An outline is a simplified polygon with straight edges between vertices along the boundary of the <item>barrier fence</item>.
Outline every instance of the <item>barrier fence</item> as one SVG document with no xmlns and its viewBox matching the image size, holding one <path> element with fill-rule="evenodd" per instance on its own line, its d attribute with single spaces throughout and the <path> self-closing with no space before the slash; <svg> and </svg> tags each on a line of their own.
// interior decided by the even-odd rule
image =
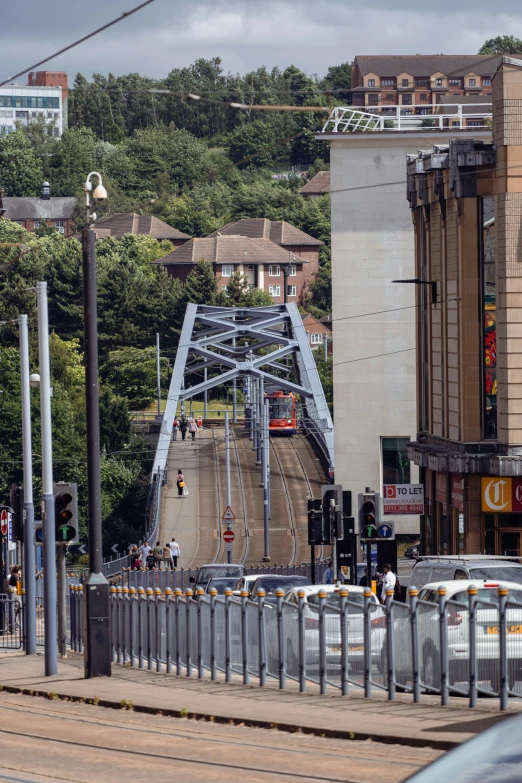
<svg viewBox="0 0 522 783">
<path fill-rule="evenodd" d="M 507 589 L 500 587 L 492 602 L 477 601 L 477 587 L 469 587 L 467 604 L 447 601 L 445 587 L 439 587 L 437 604 L 417 600 L 418 590 L 410 586 L 407 605 L 394 600 L 391 590 L 384 605 L 379 604 L 370 590 L 356 594 L 343 587 L 334 595 L 323 590 L 307 596 L 300 590 L 295 603 L 284 599 L 282 591 L 268 598 L 261 590 L 254 601 L 245 592 L 238 598 L 228 589 L 223 596 L 178 588 L 111 587 L 110 610 L 114 662 L 159 671 L 216 679 L 220 674 L 229 682 L 240 677 L 245 684 L 254 680 L 261 687 L 270 679 L 278 681 L 283 690 L 289 681 L 298 682 L 300 691 L 305 691 L 308 683 L 316 683 L 322 695 L 331 686 L 346 695 L 352 687 L 363 688 L 365 697 L 370 697 L 374 688 L 385 690 L 392 701 L 398 690 L 412 694 L 414 703 L 420 700 L 422 692 L 440 695 L 442 705 L 448 703 L 449 695 L 465 695 L 473 708 L 479 695 L 498 697 L 502 711 L 507 709 L 509 696 L 522 698 L 522 604 L 510 601 Z M 70 590 L 71 649 L 83 651 L 82 586 L 77 584 Z"/>
</svg>

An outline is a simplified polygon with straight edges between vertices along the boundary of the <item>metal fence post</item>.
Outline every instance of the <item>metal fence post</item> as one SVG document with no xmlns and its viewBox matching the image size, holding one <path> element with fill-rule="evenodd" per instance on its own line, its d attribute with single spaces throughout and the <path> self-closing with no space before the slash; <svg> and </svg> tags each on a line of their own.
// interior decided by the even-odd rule
<svg viewBox="0 0 522 783">
<path fill-rule="evenodd" d="M 372 689 L 371 675 L 372 667 L 371 640 L 371 630 L 370 617 L 373 592 L 369 586 L 364 589 L 364 695 L 367 699 L 371 697 Z"/>
<path fill-rule="evenodd" d="M 502 585 L 498 586 L 499 604 L 499 643 L 500 647 L 499 666 L 499 685 L 500 709 L 503 711 L 508 709 L 508 698 L 509 692 L 508 669 L 507 642 L 507 625 L 506 608 L 508 593 L 508 588 Z"/>
<path fill-rule="evenodd" d="M 157 587 L 154 591 L 155 600 L 154 603 L 155 627 L 155 645 L 154 656 L 156 660 L 156 670 L 158 673 L 161 669 L 160 655 L 161 647 L 161 643 L 160 610 L 161 590 Z"/>
<path fill-rule="evenodd" d="M 123 594 L 122 586 L 118 586 L 116 592 L 116 644 L 117 662 L 121 664 L 123 662 L 122 655 L 122 616 Z"/>
<path fill-rule="evenodd" d="M 438 589 L 439 607 L 440 646 L 440 684 L 441 704 L 446 706 L 449 702 L 448 675 L 448 640 L 447 629 L 446 598 L 447 590 L 445 585 L 440 585 Z M 435 679 L 435 668 L 434 670 L 434 681 Z"/>
<path fill-rule="evenodd" d="M 247 615 L 248 591 L 242 589 L 241 594 L 241 618 L 242 654 L 243 676 L 243 684 L 249 684 L 248 657 L 248 638 Z"/>
<path fill-rule="evenodd" d="M 347 610 L 348 590 L 343 586 L 340 591 L 341 606 L 340 611 L 341 639 L 341 687 L 342 695 L 348 695 L 348 623 Z"/>
<path fill-rule="evenodd" d="M 130 665 L 134 667 L 135 663 L 136 638 L 135 631 L 136 597 L 136 588 L 132 586 L 129 590 L 129 611 L 130 633 Z"/>
<path fill-rule="evenodd" d="M 143 613 L 146 607 L 145 589 L 141 585 L 138 589 L 138 601 L 137 605 L 138 613 L 138 668 L 143 669 L 144 667 L 143 633 L 144 628 L 143 617 Z"/>
<path fill-rule="evenodd" d="M 198 678 L 202 679 L 204 675 L 203 660 L 203 640 L 202 615 L 201 604 L 203 600 L 204 592 L 203 588 L 198 588 L 197 593 L 197 642 L 198 646 L 197 653 L 197 658 Z"/>
<path fill-rule="evenodd" d="M 257 591 L 258 607 L 258 635 L 259 645 L 258 649 L 259 661 L 259 681 L 260 687 L 266 686 L 266 645 L 264 619 L 264 606 L 265 592 L 262 588 Z"/>
<path fill-rule="evenodd" d="M 386 597 L 386 627 L 387 631 L 386 635 L 387 657 L 387 674 L 388 696 L 388 700 L 395 700 L 396 693 L 395 676 L 394 647 L 394 589 L 386 589 L 385 593 Z"/>
<path fill-rule="evenodd" d="M 127 626 L 128 604 L 128 599 L 129 589 L 126 585 L 123 589 L 121 613 L 122 613 L 122 644 L 121 642 L 123 664 L 127 663 L 126 662 L 127 654 L 127 646 L 126 642 L 127 638 Z"/>
<path fill-rule="evenodd" d="M 176 619 L 175 636 L 175 653 L 176 673 L 179 677 L 182 673 L 182 664 L 180 654 L 180 620 L 182 593 L 181 589 L 177 588 L 175 591 L 175 615 Z"/>
<path fill-rule="evenodd" d="M 468 588 L 469 610 L 469 705 L 471 709 L 477 706 L 477 662 L 476 639 L 476 597 L 478 593 L 478 587 L 471 584 Z"/>
<path fill-rule="evenodd" d="M 283 605 L 284 591 L 279 588 L 276 591 L 277 610 L 278 648 L 278 665 L 279 685 L 280 689 L 284 689 L 286 687 L 285 664 L 284 636 L 283 609 Z"/>
<path fill-rule="evenodd" d="M 300 692 L 306 692 L 306 656 L 305 633 L 306 618 L 305 617 L 305 591 L 301 588 L 298 592 L 298 628 L 299 650 L 299 688 Z"/>
<path fill-rule="evenodd" d="M 171 587 L 167 587 L 165 591 L 165 615 L 166 653 L 166 671 L 168 674 L 172 673 L 171 646 L 171 623 L 170 616 L 172 596 L 173 595 Z"/>
<path fill-rule="evenodd" d="M 326 694 L 327 690 L 326 675 L 326 625 L 325 621 L 326 605 L 326 591 L 322 589 L 318 592 L 319 606 L 319 624 L 320 668 L 320 691 L 321 695 Z"/>
<path fill-rule="evenodd" d="M 193 592 L 191 588 L 187 588 L 185 592 L 186 600 L 186 674 L 187 678 L 192 676 L 192 662 L 191 658 L 192 654 L 192 648 L 190 636 L 190 609 L 193 598 Z"/>
<path fill-rule="evenodd" d="M 224 590 L 225 600 L 225 678 L 226 682 L 231 682 L 231 639 L 230 616 L 230 603 L 232 595 L 232 591 L 229 587 Z"/>
<path fill-rule="evenodd" d="M 419 649 L 417 607 L 417 603 L 419 591 L 415 586 L 411 586 L 408 590 L 409 601 L 410 605 L 410 623 L 411 633 L 412 655 L 412 685 L 413 699 L 414 703 L 420 702 L 419 662 Z"/>
<path fill-rule="evenodd" d="M 146 589 L 146 613 L 147 619 L 146 628 L 147 650 L 147 667 L 150 672 L 153 668 L 152 651 L 151 628 L 151 609 L 154 591 L 150 587 Z"/>
<path fill-rule="evenodd" d="M 210 663 L 211 678 L 214 682 L 217 678 L 216 659 L 216 626 L 215 607 L 217 592 L 216 588 L 211 588 L 210 591 Z"/>
</svg>

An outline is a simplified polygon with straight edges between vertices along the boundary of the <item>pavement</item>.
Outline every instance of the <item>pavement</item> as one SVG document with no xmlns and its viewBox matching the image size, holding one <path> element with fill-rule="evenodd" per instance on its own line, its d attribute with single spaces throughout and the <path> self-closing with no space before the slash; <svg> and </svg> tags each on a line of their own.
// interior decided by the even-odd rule
<svg viewBox="0 0 522 783">
<path fill-rule="evenodd" d="M 162 499 L 160 533 L 159 532 L 161 546 L 175 538 L 180 547 L 180 557 L 177 567 L 190 568 L 198 549 L 200 537 L 200 532 L 198 520 L 198 474 L 198 449 L 197 444 L 192 442 L 189 433 L 183 442 L 179 433 L 176 442 L 171 442 L 168 457 L 168 484 L 163 488 Z M 182 470 L 189 495 L 179 498 L 176 478 L 178 469 Z M 152 547 L 157 542 L 148 542 Z"/>
<path fill-rule="evenodd" d="M 119 709 L 131 705 L 134 711 L 178 717 L 189 717 L 221 723 L 276 729 L 338 739 L 363 740 L 371 739 L 379 742 L 444 750 L 452 748 L 513 713 L 522 711 L 522 702 L 513 702 L 509 713 L 499 713 L 497 700 L 481 699 L 478 707 L 471 711 L 465 699 L 451 699 L 449 706 L 442 707 L 435 696 L 423 696 L 420 704 L 413 704 L 411 695 L 398 694 L 396 701 L 388 701 L 386 693 L 375 690 L 371 699 L 364 699 L 361 690 L 353 689 L 348 697 L 332 689 L 327 695 L 319 695 L 317 688 L 311 684 L 307 693 L 300 694 L 292 681 L 287 689 L 280 691 L 277 683 L 272 681 L 264 688 L 239 682 L 227 683 L 154 672 L 113 664 L 111 678 L 85 680 L 83 672 L 83 656 L 73 653 L 59 663 L 57 676 L 45 678 L 43 656 L 28 656 L 18 653 L 4 653 L 0 658 L 0 685 L 2 691 L 67 699 Z"/>
</svg>

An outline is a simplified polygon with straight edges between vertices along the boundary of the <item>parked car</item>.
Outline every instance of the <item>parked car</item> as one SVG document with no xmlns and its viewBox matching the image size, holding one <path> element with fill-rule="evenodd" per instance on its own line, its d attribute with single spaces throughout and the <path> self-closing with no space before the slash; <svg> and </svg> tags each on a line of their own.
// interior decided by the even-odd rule
<svg viewBox="0 0 522 783">
<path fill-rule="evenodd" d="M 325 628 L 326 632 L 326 662 L 328 671 L 339 673 L 341 664 L 341 636 L 339 614 L 341 585 L 311 585 L 304 588 L 306 605 L 305 626 L 305 640 L 306 664 L 309 668 L 318 669 L 320 661 L 318 609 L 319 605 L 319 591 L 324 590 L 327 594 L 327 604 Z M 349 612 L 348 635 L 348 657 L 350 673 L 362 673 L 364 669 L 364 587 L 349 585 L 348 590 Z M 297 670 L 299 661 L 298 634 L 287 628 L 287 657 L 288 665 L 291 670 Z M 375 659 L 380 652 L 384 630 L 372 634 L 372 648 Z M 298 606 L 300 587 L 293 587 L 285 596 L 285 602 L 290 605 Z M 372 594 L 371 601 L 377 614 L 383 615 L 384 611 L 376 596 Z M 288 626 L 291 616 L 287 613 L 286 620 Z"/>
<path fill-rule="evenodd" d="M 420 551 L 420 542 L 416 542 L 410 546 L 405 549 L 404 553 L 404 557 L 414 559 L 419 555 Z"/>
<path fill-rule="evenodd" d="M 435 582 L 441 583 L 454 580 L 493 581 L 506 581 L 522 583 L 522 565 L 519 558 L 512 558 L 478 555 L 464 555 L 462 556 L 422 556 L 418 558 L 413 568 L 409 584 L 420 588 L 429 583 Z"/>
<path fill-rule="evenodd" d="M 263 589 L 266 594 L 266 601 L 276 602 L 276 590 L 282 589 L 285 593 L 293 587 L 300 588 L 311 585 L 310 581 L 307 577 L 295 575 L 274 575 L 269 574 L 260 576 L 250 585 L 249 589 L 250 597 L 254 600 L 257 596 L 258 589 Z"/>
<path fill-rule="evenodd" d="M 233 589 L 234 596 L 240 596 L 241 592 L 246 590 L 250 593 L 250 588 L 253 583 L 259 578 L 259 574 L 247 574 L 249 575 L 242 576 L 236 583 Z"/>
<path fill-rule="evenodd" d="M 522 715 L 503 720 L 444 755 L 411 776 L 403 783 L 438 783 L 445 780 L 454 783 L 467 783 L 471 781 L 483 783 L 515 783 L 521 779 L 522 759 Z"/>
<path fill-rule="evenodd" d="M 476 613 L 476 630 L 477 680 L 492 685 L 485 690 L 497 691 L 499 675 L 499 656 L 498 581 L 458 580 L 444 582 L 447 591 L 446 598 L 449 602 L 447 627 L 448 679 L 449 686 L 469 681 L 469 607 L 468 586 L 473 585 L 478 587 L 477 599 L 479 603 Z M 418 620 L 420 635 L 419 651 L 421 666 L 421 681 L 429 688 L 440 689 L 440 635 L 438 619 L 438 588 L 441 582 L 433 582 L 423 586 L 419 593 L 422 621 Z M 507 647 L 509 678 L 511 683 L 522 681 L 522 583 L 502 581 L 509 591 L 508 600 L 521 605 L 507 608 Z M 411 637 L 408 617 L 402 617 L 394 621 L 395 656 L 398 681 L 406 681 L 407 671 L 401 671 L 401 667 L 411 659 Z M 383 649 L 381 669 L 384 665 L 384 654 Z M 434 604 L 431 613 L 429 604 Z"/>
<path fill-rule="evenodd" d="M 205 564 L 200 566 L 196 575 L 190 577 L 190 582 L 195 584 L 196 589 L 200 587 L 205 588 L 210 579 L 222 577 L 229 577 L 238 579 L 246 573 L 245 565 L 236 564 Z"/>
<path fill-rule="evenodd" d="M 205 589 L 205 593 L 209 595 L 212 588 L 216 589 L 219 595 L 224 595 L 224 591 L 227 587 L 233 590 L 237 582 L 237 580 L 235 576 L 231 577 L 215 577 L 210 579 L 207 583 Z"/>
</svg>

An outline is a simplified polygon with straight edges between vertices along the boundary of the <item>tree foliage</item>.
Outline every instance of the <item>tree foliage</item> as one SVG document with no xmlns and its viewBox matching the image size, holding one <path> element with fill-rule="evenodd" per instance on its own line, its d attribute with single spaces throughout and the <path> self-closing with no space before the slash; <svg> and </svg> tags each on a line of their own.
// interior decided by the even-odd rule
<svg viewBox="0 0 522 783">
<path fill-rule="evenodd" d="M 480 55 L 499 55 L 504 54 L 509 55 L 522 53 L 522 41 L 514 36 L 506 35 L 502 35 L 486 40 L 477 53 Z"/>
</svg>

